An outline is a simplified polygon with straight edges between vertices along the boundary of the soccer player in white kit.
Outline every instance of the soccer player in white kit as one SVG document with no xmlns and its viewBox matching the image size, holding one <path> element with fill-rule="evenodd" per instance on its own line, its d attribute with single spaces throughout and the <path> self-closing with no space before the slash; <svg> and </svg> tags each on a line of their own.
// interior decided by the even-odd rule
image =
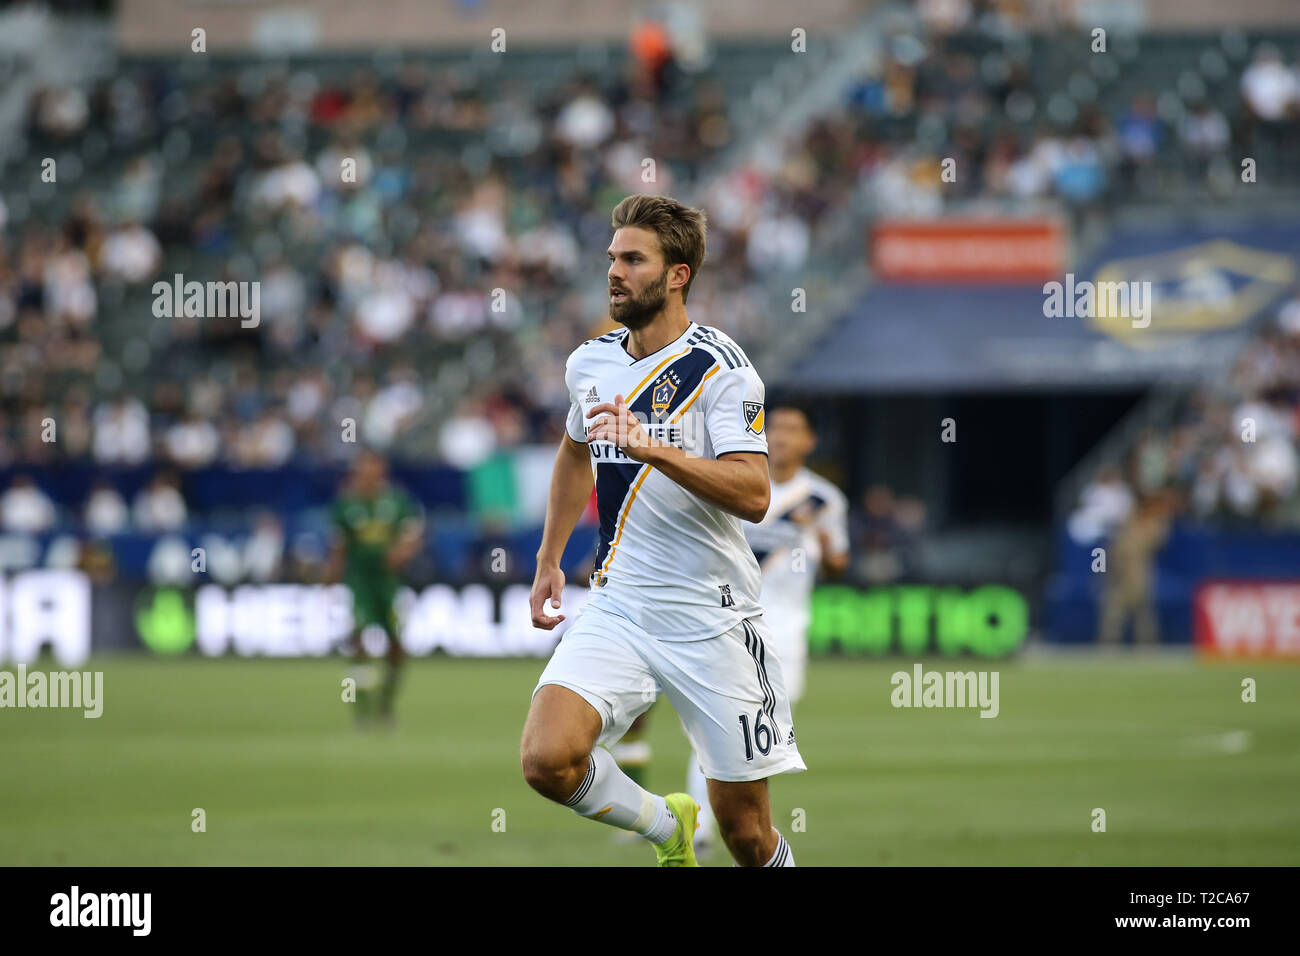
<svg viewBox="0 0 1300 956">
<path fill-rule="evenodd" d="M 669 697 L 699 758 L 721 835 L 738 866 L 791 866 L 794 855 L 771 821 L 767 777 L 806 769 L 797 747 L 780 662 L 767 650 L 771 636 L 759 606 L 760 573 L 741 520 L 760 521 L 770 499 L 762 382 L 742 350 L 725 334 L 689 321 L 684 303 L 705 255 L 705 216 L 667 197 L 638 195 L 625 198 L 613 211 L 609 257 L 610 317 L 626 327 L 579 345 L 565 365 L 571 409 L 555 462 L 537 571 L 530 598 L 533 623 L 549 630 L 564 618 L 547 612 L 558 608 L 564 584 L 559 558 L 595 484 L 601 524 L 589 599 L 560 642 L 535 688 L 520 744 L 524 779 L 539 793 L 592 819 L 641 834 L 654 845 L 660 866 L 696 866 L 693 842 L 699 805 L 687 794 L 649 794 L 623 772 L 605 746 L 620 739 L 631 723 L 663 693 Z"/>
<path fill-rule="evenodd" d="M 780 658 L 792 706 L 802 699 L 804 690 L 813 586 L 819 573 L 833 577 L 842 574 L 850 562 L 846 497 L 834 484 L 807 468 L 805 463 L 817 440 L 804 412 L 795 406 L 778 405 L 769 410 L 767 423 L 771 479 L 771 500 L 767 514 L 758 524 L 745 523 L 744 530 L 760 566 L 763 580 L 760 601 L 772 633 L 772 646 Z"/>
</svg>

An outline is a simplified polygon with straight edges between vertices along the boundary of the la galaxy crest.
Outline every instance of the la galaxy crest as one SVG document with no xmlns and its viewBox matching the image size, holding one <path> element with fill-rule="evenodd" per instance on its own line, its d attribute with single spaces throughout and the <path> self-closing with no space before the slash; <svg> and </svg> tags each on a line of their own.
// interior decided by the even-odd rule
<svg viewBox="0 0 1300 956">
<path fill-rule="evenodd" d="M 752 402 L 743 402 L 743 413 L 747 430 L 756 435 L 762 434 L 764 425 L 764 407 L 762 403 Z"/>
<path fill-rule="evenodd" d="M 675 371 L 669 369 L 652 388 L 651 397 L 651 409 L 656 416 L 663 416 L 671 407 L 680 385 L 680 378 Z"/>
</svg>

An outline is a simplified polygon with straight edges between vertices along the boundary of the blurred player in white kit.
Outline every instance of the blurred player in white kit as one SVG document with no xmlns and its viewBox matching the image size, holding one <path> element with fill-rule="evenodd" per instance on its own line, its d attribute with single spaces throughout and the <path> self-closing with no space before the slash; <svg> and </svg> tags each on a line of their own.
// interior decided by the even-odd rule
<svg viewBox="0 0 1300 956">
<path fill-rule="evenodd" d="M 846 497 L 834 484 L 807 468 L 805 463 L 817 441 L 805 413 L 797 407 L 777 405 L 768 411 L 768 433 L 772 500 L 766 517 L 757 524 L 747 522 L 742 526 L 762 572 L 761 606 L 773 635 L 772 645 L 784 665 L 788 692 L 793 704 L 799 702 L 804 692 L 813 585 L 818 576 L 837 577 L 845 571 L 850 561 Z"/>
</svg>

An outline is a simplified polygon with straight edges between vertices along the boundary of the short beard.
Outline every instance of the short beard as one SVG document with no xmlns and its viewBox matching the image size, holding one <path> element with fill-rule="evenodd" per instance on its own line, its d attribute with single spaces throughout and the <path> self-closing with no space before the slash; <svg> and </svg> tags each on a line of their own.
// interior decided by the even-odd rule
<svg viewBox="0 0 1300 956">
<path fill-rule="evenodd" d="M 626 300 L 619 306 L 611 308 L 611 318 L 626 327 L 631 331 L 637 331 L 649 324 L 657 314 L 663 310 L 666 304 L 667 294 L 666 284 L 667 276 L 666 268 L 658 282 L 647 287 L 641 295 L 635 296 L 628 292 Z"/>
</svg>

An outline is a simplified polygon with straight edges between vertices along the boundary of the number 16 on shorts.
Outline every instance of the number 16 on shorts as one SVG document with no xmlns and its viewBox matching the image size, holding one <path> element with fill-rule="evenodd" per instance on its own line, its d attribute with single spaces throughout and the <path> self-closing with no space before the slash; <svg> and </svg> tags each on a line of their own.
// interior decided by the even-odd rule
<svg viewBox="0 0 1300 956">
<path fill-rule="evenodd" d="M 744 739 L 745 758 L 748 762 L 753 759 L 755 746 L 761 755 L 766 756 L 770 753 L 774 736 L 777 732 L 774 721 L 769 725 L 764 711 L 761 707 L 754 716 L 752 736 L 750 720 L 747 715 L 741 714 L 738 718 L 742 728 Z"/>
</svg>

